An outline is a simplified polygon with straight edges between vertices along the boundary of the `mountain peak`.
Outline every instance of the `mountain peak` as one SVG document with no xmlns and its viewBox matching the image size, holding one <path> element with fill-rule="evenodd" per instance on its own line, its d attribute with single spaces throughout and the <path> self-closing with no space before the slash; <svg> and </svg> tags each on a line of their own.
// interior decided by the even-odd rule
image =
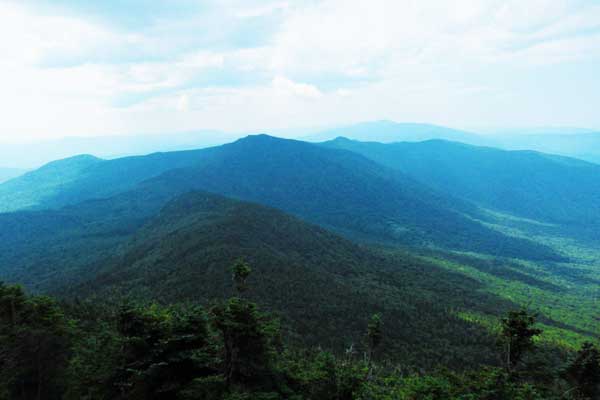
<svg viewBox="0 0 600 400">
<path fill-rule="evenodd" d="M 236 142 L 261 142 L 265 141 L 284 140 L 281 138 L 276 137 L 265 133 L 262 133 L 258 134 L 251 134 L 237 140 Z"/>
</svg>

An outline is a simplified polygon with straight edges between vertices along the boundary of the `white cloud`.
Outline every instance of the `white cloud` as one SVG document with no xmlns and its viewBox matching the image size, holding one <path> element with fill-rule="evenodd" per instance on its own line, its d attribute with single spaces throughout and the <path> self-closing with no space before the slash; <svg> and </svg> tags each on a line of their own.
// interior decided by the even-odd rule
<svg viewBox="0 0 600 400">
<path fill-rule="evenodd" d="M 0 107 L 3 117 L 0 140 L 9 138 L 158 131 L 206 128 L 245 130 L 276 127 L 344 123 L 351 119 L 389 118 L 454 124 L 498 123 L 508 118 L 520 118 L 514 124 L 526 123 L 529 114 L 572 125 L 600 125 L 600 117 L 588 110 L 590 99 L 599 101 L 599 80 L 578 86 L 582 96 L 573 96 L 569 88 L 569 68 L 600 63 L 600 4 L 581 0 L 459 0 L 447 3 L 436 0 L 389 0 L 253 1 L 228 0 L 213 3 L 206 15 L 156 19 L 147 27 L 116 28 L 86 14 L 55 15 L 38 13 L 15 2 L 0 3 Z M 555 87 L 556 99 L 550 114 L 538 101 L 549 87 Z M 253 40 L 253 29 L 260 31 Z"/>
<path fill-rule="evenodd" d="M 292 94 L 296 96 L 307 98 L 317 98 L 322 96 L 321 92 L 316 86 L 304 83 L 298 83 L 281 76 L 278 76 L 273 79 L 272 84 L 275 89 L 285 94 Z"/>
</svg>

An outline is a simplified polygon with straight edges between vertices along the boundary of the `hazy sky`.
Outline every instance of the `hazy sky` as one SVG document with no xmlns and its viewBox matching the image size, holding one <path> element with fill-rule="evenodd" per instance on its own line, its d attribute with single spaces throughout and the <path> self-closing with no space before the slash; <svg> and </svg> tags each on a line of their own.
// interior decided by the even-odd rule
<svg viewBox="0 0 600 400">
<path fill-rule="evenodd" d="M 600 0 L 439 1 L 319 0 L 262 1 L 244 0 L 189 1 L 123 0 L 1 0 L 0 5 L 0 142 L 67 136 L 162 132 L 208 129 L 250 131 L 341 124 L 378 119 L 433 123 L 462 128 L 481 126 L 574 126 L 600 129 Z"/>
</svg>

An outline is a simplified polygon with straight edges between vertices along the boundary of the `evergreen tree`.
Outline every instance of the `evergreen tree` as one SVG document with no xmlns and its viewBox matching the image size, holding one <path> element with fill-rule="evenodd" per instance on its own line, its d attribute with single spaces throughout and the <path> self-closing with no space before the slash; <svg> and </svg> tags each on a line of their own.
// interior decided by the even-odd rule
<svg viewBox="0 0 600 400">
<path fill-rule="evenodd" d="M 566 369 L 566 376 L 573 384 L 575 393 L 579 399 L 596 399 L 600 398 L 600 350 L 591 343 L 586 342 L 578 352 L 576 356 Z"/>
<path fill-rule="evenodd" d="M 534 338 L 542 333 L 542 330 L 534 327 L 536 318 L 525 310 L 510 311 L 506 317 L 501 319 L 501 337 L 505 350 L 505 362 L 506 368 L 509 373 L 513 371 L 523 359 L 523 356 L 534 348 Z"/>
<path fill-rule="evenodd" d="M 203 312 L 199 307 L 183 308 L 164 308 L 154 305 L 147 307 L 126 307 L 121 310 L 118 317 L 118 331 L 121 337 L 121 349 L 123 360 L 112 379 L 113 386 L 118 389 L 120 398 L 133 399 L 172 399 L 196 378 L 213 374 L 215 372 L 211 367 L 211 360 L 207 322 Z"/>
<path fill-rule="evenodd" d="M 246 281 L 252 271 L 249 265 L 242 259 L 238 259 L 234 264 L 232 268 L 233 272 L 233 279 L 236 290 L 239 296 L 242 296 L 247 289 L 248 289 Z"/>
<path fill-rule="evenodd" d="M 374 314 L 371 318 L 368 324 L 367 331 L 368 342 L 369 348 L 369 361 L 371 361 L 374 353 L 381 343 L 383 337 L 381 315 L 379 314 Z"/>
<path fill-rule="evenodd" d="M 213 326 L 221 335 L 223 342 L 223 372 L 227 385 L 258 386 L 268 383 L 271 370 L 271 363 L 274 353 L 273 343 L 278 334 L 278 327 L 276 323 L 259 312 L 256 304 L 239 297 L 235 297 L 228 300 L 225 305 L 212 308 Z M 233 276 L 237 289 L 240 294 L 247 290 L 246 281 L 252 269 L 242 260 L 238 260 L 233 267 Z"/>
<path fill-rule="evenodd" d="M 62 385 L 68 357 L 70 341 L 70 324 L 60 308 L 52 299 L 42 296 L 27 296 L 19 286 L 8 286 L 0 283 L 0 394 L 12 399 L 28 400 L 59 399 L 62 392 Z"/>
</svg>

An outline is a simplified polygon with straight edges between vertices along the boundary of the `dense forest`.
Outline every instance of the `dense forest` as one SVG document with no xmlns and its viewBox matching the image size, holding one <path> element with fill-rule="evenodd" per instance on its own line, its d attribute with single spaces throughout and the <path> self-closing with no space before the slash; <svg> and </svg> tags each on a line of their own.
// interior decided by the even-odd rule
<svg viewBox="0 0 600 400">
<path fill-rule="evenodd" d="M 446 370 L 412 371 L 399 362 L 390 362 L 384 340 L 388 332 L 386 315 L 373 314 L 365 325 L 361 342 L 342 351 L 332 352 L 320 347 L 300 347 L 289 342 L 277 318 L 261 311 L 259 306 L 246 297 L 253 290 L 248 280 L 253 269 L 242 260 L 237 260 L 230 269 L 235 290 L 235 296 L 205 308 L 183 303 L 168 306 L 127 301 L 112 306 L 86 302 L 59 303 L 49 297 L 27 295 L 20 286 L 0 285 L 0 398 L 14 399 L 382 399 L 596 399 L 600 394 L 600 351 L 593 343 L 584 343 L 580 350 L 561 362 L 537 343 L 543 331 L 536 327 L 536 317 L 523 309 L 509 312 L 501 321 L 496 340 L 499 365 L 458 372 Z"/>
</svg>

